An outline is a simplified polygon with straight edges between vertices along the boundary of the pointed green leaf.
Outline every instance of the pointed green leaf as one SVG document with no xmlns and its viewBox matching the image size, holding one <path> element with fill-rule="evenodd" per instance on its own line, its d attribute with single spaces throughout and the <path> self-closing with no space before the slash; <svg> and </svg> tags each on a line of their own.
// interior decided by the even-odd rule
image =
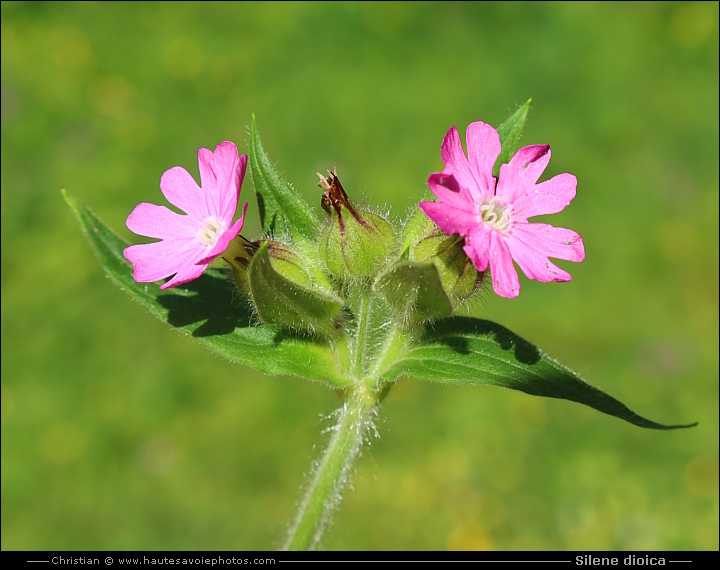
<svg viewBox="0 0 720 570">
<path fill-rule="evenodd" d="M 342 309 L 343 305 L 341 301 L 333 296 L 306 288 L 280 275 L 272 266 L 268 251 L 269 243 L 265 242 L 253 257 L 249 270 L 250 289 L 259 317 L 267 324 L 285 326 L 300 330 L 330 334 L 335 331 L 335 319 Z"/>
<path fill-rule="evenodd" d="M 536 347 L 501 326 L 489 321 L 470 318 L 449 318 L 426 327 L 424 337 L 415 344 L 408 347 L 404 357 L 388 367 L 381 375 L 385 380 L 393 380 L 401 374 L 443 383 L 496 385 L 524 392 L 533 395 L 569 400 L 583 404 L 641 427 L 664 430 L 690 427 L 696 424 L 674 425 L 663 425 L 637 415 L 620 402 L 580 379 L 576 374 L 554 361 Z"/>
<path fill-rule="evenodd" d="M 406 321 L 420 322 L 430 318 L 441 318 L 452 315 L 452 305 L 443 288 L 438 270 L 433 262 L 422 262 L 400 261 L 379 279 L 375 288 L 396 314 Z"/>
<path fill-rule="evenodd" d="M 268 234 L 281 235 L 285 230 L 289 230 L 294 237 L 299 236 L 311 240 L 315 238 L 318 228 L 318 220 L 307 203 L 300 196 L 280 175 L 266 154 L 262 146 L 258 132 L 255 116 L 253 114 L 251 130 L 251 144 L 249 154 L 249 166 L 256 193 L 261 221 L 264 232 Z"/>
<path fill-rule="evenodd" d="M 498 129 L 501 145 L 501 152 L 496 162 L 493 175 L 497 177 L 499 170 L 501 164 L 508 163 L 517 149 L 524 125 L 526 121 L 531 101 L 529 98 L 526 103 L 517 109 L 505 122 L 500 125 Z"/>
<path fill-rule="evenodd" d="M 335 354 L 326 340 L 293 334 L 277 327 L 251 324 L 252 318 L 244 303 L 233 300 L 233 290 L 224 272 L 209 268 L 203 276 L 182 286 L 162 291 L 157 283 L 138 283 L 133 278 L 131 264 L 123 257 L 123 251 L 129 244 L 110 229 L 90 210 L 63 190 L 63 195 L 108 277 L 155 316 L 185 334 L 190 335 L 213 352 L 231 361 L 243 364 L 268 374 L 287 374 L 324 382 L 333 387 L 341 387 L 352 383 L 340 373 Z"/>
</svg>

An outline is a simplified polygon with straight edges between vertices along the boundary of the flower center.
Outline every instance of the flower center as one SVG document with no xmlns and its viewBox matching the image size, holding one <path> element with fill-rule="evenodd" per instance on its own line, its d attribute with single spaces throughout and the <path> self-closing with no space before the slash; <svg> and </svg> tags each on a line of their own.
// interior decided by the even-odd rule
<svg viewBox="0 0 720 570">
<path fill-rule="evenodd" d="M 512 206 L 505 203 L 505 201 L 498 197 L 494 197 L 480 206 L 480 212 L 483 222 L 490 224 L 494 228 L 500 231 L 509 230 L 512 225 Z"/>
<path fill-rule="evenodd" d="M 201 224 L 198 232 L 196 238 L 199 242 L 205 245 L 214 246 L 222 233 L 226 228 L 224 224 L 213 217 L 207 217 Z"/>
</svg>

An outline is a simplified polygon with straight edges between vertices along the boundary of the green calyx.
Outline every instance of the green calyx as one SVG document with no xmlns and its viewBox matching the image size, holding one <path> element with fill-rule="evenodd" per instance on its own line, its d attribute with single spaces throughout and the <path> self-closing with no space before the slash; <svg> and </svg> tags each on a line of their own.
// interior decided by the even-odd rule
<svg viewBox="0 0 720 570">
<path fill-rule="evenodd" d="M 258 316 L 262 322 L 269 325 L 282 326 L 299 331 L 326 335 L 335 334 L 338 316 L 344 304 L 329 291 L 313 282 L 300 257 L 288 245 L 272 240 L 261 242 L 247 242 L 244 238 L 243 250 L 252 252 L 249 258 L 234 258 L 235 263 L 231 263 L 235 281 L 241 291 L 246 291 L 252 301 Z"/>
<path fill-rule="evenodd" d="M 443 289 L 449 297 L 454 310 L 472 298 L 479 291 L 486 273 L 477 271 L 472 262 L 463 249 L 464 241 L 459 235 L 447 236 L 443 231 L 436 227 L 409 249 L 409 260 L 417 262 L 432 262 L 437 269 Z"/>
<path fill-rule="evenodd" d="M 391 280 L 389 273 L 384 281 L 400 280 L 407 284 L 402 287 L 414 286 L 417 291 L 417 299 L 410 309 L 403 304 L 400 295 L 395 295 L 401 302 L 390 303 L 396 307 L 404 307 L 399 311 L 406 316 L 414 313 L 414 321 L 422 321 L 431 318 L 440 318 L 456 313 L 461 306 L 473 298 L 481 288 L 485 273 L 477 271 L 463 249 L 464 241 L 459 235 L 448 236 L 437 226 L 418 208 L 407 220 L 403 231 L 401 260 L 393 269 L 394 273 Z M 424 297 L 427 301 L 427 306 L 421 302 Z M 403 290 L 395 285 L 397 291 Z M 437 290 L 437 295 L 431 292 Z"/>
<path fill-rule="evenodd" d="M 318 248 L 319 257 L 324 262 L 329 274 L 344 282 L 352 281 L 369 282 L 376 277 L 387 263 L 395 247 L 395 231 L 391 224 L 380 215 L 356 208 L 350 202 L 336 174 L 328 171 L 328 177 L 320 176 L 319 186 L 325 190 L 322 200 L 322 207 L 329 216 L 327 223 L 321 232 Z"/>
<path fill-rule="evenodd" d="M 297 285 L 308 288 L 312 288 L 313 284 L 311 279 L 300 257 L 289 246 L 273 240 L 268 240 L 268 255 L 272 267 L 278 275 Z"/>
<path fill-rule="evenodd" d="M 234 239 L 229 242 L 228 247 L 222 256 L 231 266 L 233 278 L 240 291 L 243 295 L 248 296 L 250 291 L 249 286 L 248 271 L 252 257 L 259 249 L 261 242 L 252 242 L 248 240 L 241 235 L 237 235 Z"/>
<path fill-rule="evenodd" d="M 375 286 L 375 290 L 382 297 L 403 326 L 408 327 L 432 319 L 452 316 L 453 307 L 449 297 L 443 287 L 439 272 L 435 264 L 431 262 L 417 262 L 405 260 L 397 263 L 381 276 Z"/>
</svg>

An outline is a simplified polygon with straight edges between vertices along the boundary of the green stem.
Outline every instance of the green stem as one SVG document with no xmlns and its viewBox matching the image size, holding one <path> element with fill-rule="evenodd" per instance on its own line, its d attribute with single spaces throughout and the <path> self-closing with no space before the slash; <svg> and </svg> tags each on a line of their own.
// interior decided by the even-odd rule
<svg viewBox="0 0 720 570">
<path fill-rule="evenodd" d="M 373 365 L 364 383 L 369 387 L 382 391 L 387 384 L 387 380 L 383 383 L 378 381 L 384 371 L 387 367 L 398 359 L 405 347 L 406 341 L 406 336 L 400 327 L 396 326 L 390 330 L 382 343 L 383 348 L 375 358 Z"/>
<path fill-rule="evenodd" d="M 365 348 L 368 324 L 370 319 L 370 315 L 371 295 L 369 290 L 364 290 L 360 299 L 360 304 L 357 316 L 357 328 L 355 338 L 355 351 L 353 365 L 354 371 L 354 375 L 358 382 L 363 380 L 364 372 L 364 366 Z"/>
<path fill-rule="evenodd" d="M 369 430 L 372 429 L 379 395 L 360 384 L 348 390 L 348 396 L 342 407 L 337 411 L 338 421 L 333 430 L 331 440 L 320 461 L 312 474 L 312 479 L 301 504 L 298 514 L 289 534 L 284 550 L 311 550 L 318 544 L 322 535 L 341 499 L 342 493 L 348 481 L 353 462 L 361 448 Z"/>
<path fill-rule="evenodd" d="M 341 500 L 343 490 L 347 484 L 353 463 L 360 450 L 369 430 L 374 429 L 374 419 L 381 394 L 362 382 L 365 368 L 365 351 L 370 319 L 371 292 L 367 290 L 361 294 L 357 315 L 357 327 L 355 333 L 354 354 L 352 360 L 352 371 L 356 379 L 355 385 L 346 391 L 344 404 L 336 413 L 338 420 L 332 431 L 332 436 L 328 446 L 315 469 L 284 548 L 286 550 L 312 550 L 319 542 L 325 529 Z"/>
</svg>

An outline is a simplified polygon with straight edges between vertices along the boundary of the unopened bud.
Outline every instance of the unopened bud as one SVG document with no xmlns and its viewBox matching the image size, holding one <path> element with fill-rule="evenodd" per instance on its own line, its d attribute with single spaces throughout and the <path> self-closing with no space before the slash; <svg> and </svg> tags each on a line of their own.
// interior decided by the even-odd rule
<svg viewBox="0 0 720 570">
<path fill-rule="evenodd" d="M 248 271 L 253 257 L 264 242 L 268 241 L 268 256 L 273 269 L 281 276 L 301 286 L 308 287 L 312 285 L 311 279 L 304 267 L 301 258 L 288 246 L 276 240 L 260 240 L 252 242 L 239 235 L 230 242 L 228 248 L 223 256 L 231 265 L 235 282 L 243 293 L 248 294 Z"/>
<path fill-rule="evenodd" d="M 286 245 L 271 241 L 262 243 L 252 257 L 247 273 L 250 297 L 255 307 L 258 316 L 265 324 L 288 327 L 292 329 L 316 333 L 331 334 L 335 332 L 336 326 L 335 320 L 342 308 L 342 301 L 333 294 L 313 284 L 308 274 L 302 266 L 301 258 Z"/>
<path fill-rule="evenodd" d="M 268 253 L 272 267 L 278 274 L 295 283 L 304 287 L 312 287 L 312 282 L 308 274 L 300 257 L 286 245 L 271 239 L 268 243 Z"/>
<path fill-rule="evenodd" d="M 338 179 L 336 173 L 328 171 L 328 177 L 320 176 L 319 186 L 325 191 L 321 203 L 322 207 L 330 217 L 321 234 L 319 246 L 320 257 L 324 260 L 328 270 L 333 276 L 346 280 L 369 280 L 376 276 L 385 265 L 395 246 L 395 230 L 382 216 L 353 206 Z"/>
<path fill-rule="evenodd" d="M 437 268 L 443 288 L 450 300 L 454 310 L 468 300 L 480 289 L 485 273 L 478 272 L 472 262 L 463 249 L 464 241 L 459 235 L 448 236 L 439 228 L 433 224 L 431 231 L 409 248 L 409 260 L 420 262 L 433 262 Z"/>
</svg>

